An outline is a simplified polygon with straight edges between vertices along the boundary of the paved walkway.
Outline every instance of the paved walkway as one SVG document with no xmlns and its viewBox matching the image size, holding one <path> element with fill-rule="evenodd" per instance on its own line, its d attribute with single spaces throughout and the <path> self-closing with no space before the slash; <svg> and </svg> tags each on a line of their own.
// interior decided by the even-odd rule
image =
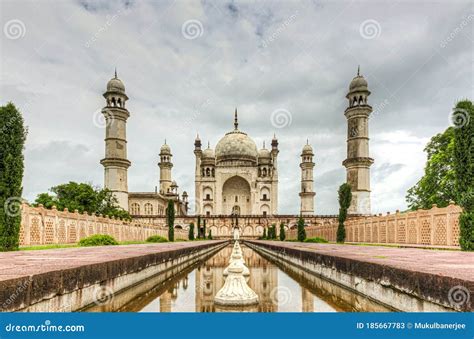
<svg viewBox="0 0 474 339">
<path fill-rule="evenodd" d="M 170 252 L 177 249 L 190 248 L 211 243 L 217 244 L 217 241 L 196 241 L 194 242 L 182 242 L 151 244 L 126 245 L 114 246 L 90 247 L 66 248 L 42 250 L 7 252 L 0 252 L 0 282 L 12 279 L 54 271 L 74 268 L 86 265 L 90 265 L 134 257 L 138 257 L 159 252 Z"/>
<path fill-rule="evenodd" d="M 432 250 L 412 248 L 396 248 L 377 246 L 343 245 L 272 241 L 253 241 L 256 242 L 270 243 L 285 248 L 291 248 L 323 254 L 395 267 L 401 269 L 414 271 L 455 278 L 474 283 L 474 252 L 469 252 L 438 250 Z"/>
</svg>

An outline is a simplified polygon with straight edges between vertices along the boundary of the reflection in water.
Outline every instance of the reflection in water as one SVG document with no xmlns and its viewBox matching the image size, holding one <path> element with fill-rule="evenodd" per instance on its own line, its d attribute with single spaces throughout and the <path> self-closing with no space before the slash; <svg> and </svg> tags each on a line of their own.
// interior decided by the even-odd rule
<svg viewBox="0 0 474 339">
<path fill-rule="evenodd" d="M 201 264 L 183 271 L 169 280 L 155 286 L 139 296 L 135 296 L 131 301 L 113 309 L 117 311 L 138 312 L 330 312 L 353 311 L 387 311 L 382 307 L 369 301 L 365 298 L 354 294 L 331 283 L 290 267 L 285 267 L 279 264 L 280 268 L 246 246 L 242 246 L 243 256 L 251 274 L 247 284 L 259 295 L 259 305 L 232 308 L 215 305 L 213 301 L 215 295 L 224 284 L 223 270 L 228 266 L 232 246 L 228 246 Z M 127 293 L 133 293 L 133 289 Z"/>
</svg>

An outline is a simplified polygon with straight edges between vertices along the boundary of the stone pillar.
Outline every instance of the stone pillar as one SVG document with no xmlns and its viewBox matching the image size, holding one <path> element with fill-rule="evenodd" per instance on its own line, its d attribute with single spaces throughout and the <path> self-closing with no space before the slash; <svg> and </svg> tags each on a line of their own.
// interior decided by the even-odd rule
<svg viewBox="0 0 474 339">
<path fill-rule="evenodd" d="M 373 108 L 368 104 L 367 100 L 370 93 L 367 86 L 367 82 L 358 72 L 357 76 L 351 82 L 348 94 L 346 96 L 350 104 L 345 111 L 348 125 L 347 134 L 347 157 L 342 164 L 346 167 L 347 179 L 347 183 L 351 185 L 352 191 L 352 200 L 351 205 L 348 211 L 349 214 L 358 214 L 367 215 L 371 212 L 370 189 L 370 167 L 373 163 L 373 159 L 369 157 L 369 139 L 368 120 Z"/>
<path fill-rule="evenodd" d="M 122 82 L 115 73 L 115 77 L 110 80 L 107 85 L 107 90 L 103 95 L 106 100 L 106 105 L 102 110 L 102 114 L 104 115 L 106 124 L 105 151 L 105 158 L 100 162 L 104 167 L 104 187 L 110 189 L 118 201 L 119 206 L 128 212 L 128 182 L 127 171 L 131 164 L 127 157 L 126 123 L 130 115 L 128 110 L 124 107 L 128 98 L 125 92 L 125 88 Z"/>
</svg>

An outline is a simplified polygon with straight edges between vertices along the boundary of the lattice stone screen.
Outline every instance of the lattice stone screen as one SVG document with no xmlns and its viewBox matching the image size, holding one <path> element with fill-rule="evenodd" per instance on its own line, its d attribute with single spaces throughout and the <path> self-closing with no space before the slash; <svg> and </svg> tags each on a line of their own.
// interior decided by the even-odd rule
<svg viewBox="0 0 474 339">
<path fill-rule="evenodd" d="M 459 216 L 461 212 L 461 208 L 452 203 L 448 206 L 444 208 L 439 208 L 435 206 L 429 210 L 420 210 L 403 213 L 397 212 L 394 214 L 360 217 L 349 218 L 345 224 L 347 242 L 356 242 L 390 244 L 409 244 L 443 246 L 459 246 Z M 306 227 L 307 237 L 321 237 L 332 242 L 336 240 L 337 222 L 333 222 L 331 225 Z M 288 232 L 288 239 L 296 239 L 296 231 L 292 230 Z"/>
<path fill-rule="evenodd" d="M 75 243 L 85 237 L 95 234 L 107 234 L 112 236 L 119 241 L 143 241 L 151 235 L 158 235 L 167 237 L 167 228 L 154 225 L 134 222 L 129 223 L 118 219 L 82 214 L 77 212 L 61 211 L 54 209 L 49 210 L 42 207 L 32 207 L 27 204 L 22 204 L 22 221 L 20 231 L 20 246 Z M 187 231 L 175 229 L 175 239 L 187 239 Z"/>
</svg>

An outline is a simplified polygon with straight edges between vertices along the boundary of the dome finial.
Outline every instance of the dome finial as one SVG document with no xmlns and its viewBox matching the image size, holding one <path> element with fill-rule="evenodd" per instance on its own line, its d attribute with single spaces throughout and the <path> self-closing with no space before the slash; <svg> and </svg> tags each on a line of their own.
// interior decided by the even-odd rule
<svg viewBox="0 0 474 339">
<path fill-rule="evenodd" d="M 166 137 L 164 143 L 166 146 L 167 142 Z"/>
<path fill-rule="evenodd" d="M 263 149 L 265 149 L 265 141 L 263 141 Z"/>
<path fill-rule="evenodd" d="M 238 128 L 238 117 L 237 108 L 235 108 L 234 124 L 234 129 L 237 130 Z"/>
<path fill-rule="evenodd" d="M 115 79 L 117 79 L 117 69 L 115 66 L 115 70 L 114 75 Z"/>
<path fill-rule="evenodd" d="M 210 149 L 210 142 L 208 140 L 208 149 Z"/>
<path fill-rule="evenodd" d="M 358 65 L 357 76 L 360 76 L 360 65 Z"/>
<path fill-rule="evenodd" d="M 307 145 L 309 145 L 309 139 L 307 137 Z"/>
</svg>

